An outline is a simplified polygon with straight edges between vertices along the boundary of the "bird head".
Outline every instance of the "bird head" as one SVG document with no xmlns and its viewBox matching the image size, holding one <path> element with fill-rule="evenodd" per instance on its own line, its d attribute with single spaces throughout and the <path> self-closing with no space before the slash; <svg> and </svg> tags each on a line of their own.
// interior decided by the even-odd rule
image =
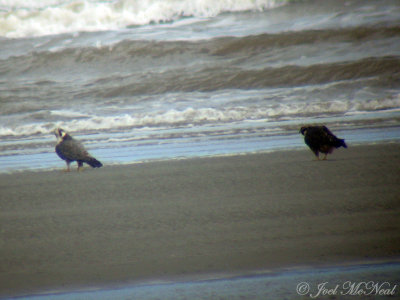
<svg viewBox="0 0 400 300">
<path fill-rule="evenodd" d="M 302 126 L 300 129 L 299 133 L 302 133 L 300 134 L 305 135 L 308 129 L 308 126 Z"/>
<path fill-rule="evenodd" d="M 56 128 L 54 131 L 54 133 L 57 139 L 58 143 L 64 140 L 69 137 L 70 137 L 66 131 L 60 128 Z"/>
</svg>

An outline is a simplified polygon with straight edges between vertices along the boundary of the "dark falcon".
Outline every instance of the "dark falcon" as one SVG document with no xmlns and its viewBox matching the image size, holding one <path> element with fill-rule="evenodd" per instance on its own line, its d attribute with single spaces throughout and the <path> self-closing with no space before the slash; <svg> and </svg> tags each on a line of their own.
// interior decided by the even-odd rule
<svg viewBox="0 0 400 300">
<path fill-rule="evenodd" d="M 331 154 L 335 148 L 343 147 L 348 148 L 344 140 L 336 137 L 326 126 L 304 126 L 300 128 L 300 132 L 304 137 L 305 142 L 313 152 L 316 156 L 319 161 L 319 153 L 325 153 L 323 160 L 326 160 L 327 154 Z"/>
<path fill-rule="evenodd" d="M 96 168 L 102 167 L 102 163 L 97 160 L 89 154 L 82 144 L 62 129 L 57 127 L 54 132 L 56 136 L 57 140 L 57 144 L 55 148 L 56 152 L 60 158 L 66 161 L 67 167 L 67 171 L 70 171 L 70 163 L 77 160 L 78 166 L 78 172 L 85 162 L 91 166 L 91 167 Z"/>
</svg>

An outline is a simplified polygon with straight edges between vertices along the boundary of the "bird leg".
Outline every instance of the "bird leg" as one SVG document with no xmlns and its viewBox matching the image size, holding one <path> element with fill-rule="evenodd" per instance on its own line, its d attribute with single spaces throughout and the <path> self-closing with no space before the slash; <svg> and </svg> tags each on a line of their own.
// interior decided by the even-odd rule
<svg viewBox="0 0 400 300">
<path fill-rule="evenodd" d="M 329 153 L 325 153 L 325 154 L 322 160 L 327 160 L 327 154 Z"/>
<path fill-rule="evenodd" d="M 78 172 L 83 170 L 83 162 L 79 161 L 77 162 L 78 164 L 78 166 L 77 170 Z"/>
<path fill-rule="evenodd" d="M 66 172 L 70 172 L 70 161 L 66 161 L 67 167 L 66 171 L 65 169 L 64 171 Z"/>
<path fill-rule="evenodd" d="M 319 155 L 319 153 L 316 149 L 315 151 L 313 150 L 314 153 L 316 157 L 316 160 L 319 161 L 320 160 Z"/>
</svg>

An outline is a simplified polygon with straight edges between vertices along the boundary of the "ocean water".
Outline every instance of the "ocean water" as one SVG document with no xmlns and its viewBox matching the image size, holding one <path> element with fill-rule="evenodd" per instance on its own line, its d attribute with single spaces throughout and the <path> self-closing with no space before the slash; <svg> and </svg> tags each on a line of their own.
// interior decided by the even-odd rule
<svg viewBox="0 0 400 300">
<path fill-rule="evenodd" d="M 350 144 L 400 140 L 400 2 L 396 0 L 345 0 L 304 1 L 266 0 L 139 0 L 45 0 L 41 1 L 1 0 L 0 5 L 0 172 L 30 169 L 64 168 L 64 163 L 54 154 L 55 138 L 52 132 L 56 127 L 62 127 L 84 143 L 90 152 L 105 164 L 111 164 L 210 155 L 220 155 L 305 147 L 298 130 L 304 124 L 325 124 Z"/>
</svg>

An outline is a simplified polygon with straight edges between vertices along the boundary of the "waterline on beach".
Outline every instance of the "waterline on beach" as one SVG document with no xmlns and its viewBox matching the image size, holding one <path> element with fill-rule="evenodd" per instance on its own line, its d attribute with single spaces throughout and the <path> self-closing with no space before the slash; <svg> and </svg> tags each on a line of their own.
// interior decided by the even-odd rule
<svg viewBox="0 0 400 300">
<path fill-rule="evenodd" d="M 222 138 L 205 137 L 192 139 L 190 138 L 185 138 L 165 140 L 161 142 L 135 143 L 123 144 L 115 143 L 114 147 L 107 147 L 96 149 L 89 148 L 91 153 L 106 165 L 124 164 L 173 159 L 178 159 L 252 153 L 278 151 L 284 151 L 302 149 L 306 147 L 302 137 L 297 133 L 293 134 L 272 136 L 245 136 L 239 139 L 235 138 L 235 136 Z M 64 168 L 64 164 L 53 151 L 49 152 L 44 152 L 27 154 L 0 156 L 1 173 L 29 170 L 46 170 Z M 388 128 L 377 128 L 357 130 L 350 130 L 335 132 L 338 136 L 346 139 L 347 145 L 371 144 L 375 143 L 400 142 L 400 129 L 396 127 L 390 127 Z"/>
<path fill-rule="evenodd" d="M 233 276 L 194 281 L 172 282 L 145 284 L 127 287 L 111 289 L 96 289 L 91 291 L 59 292 L 51 292 L 44 294 L 19 298 L 28 300 L 45 299 L 63 300 L 94 299 L 157 299 L 161 298 L 174 300 L 183 299 L 210 299 L 214 297 L 221 299 L 263 299 L 307 296 L 313 298 L 321 296 L 348 296 L 368 295 L 377 296 L 380 290 L 372 288 L 371 283 L 376 284 L 393 292 L 393 296 L 400 295 L 400 288 L 398 284 L 398 277 L 400 273 L 400 262 L 389 262 L 387 263 L 364 264 L 315 268 L 303 268 L 299 267 L 283 271 L 259 272 L 251 274 Z M 321 289 L 322 284 L 326 291 Z M 360 286 L 356 291 L 356 285 Z"/>
</svg>

